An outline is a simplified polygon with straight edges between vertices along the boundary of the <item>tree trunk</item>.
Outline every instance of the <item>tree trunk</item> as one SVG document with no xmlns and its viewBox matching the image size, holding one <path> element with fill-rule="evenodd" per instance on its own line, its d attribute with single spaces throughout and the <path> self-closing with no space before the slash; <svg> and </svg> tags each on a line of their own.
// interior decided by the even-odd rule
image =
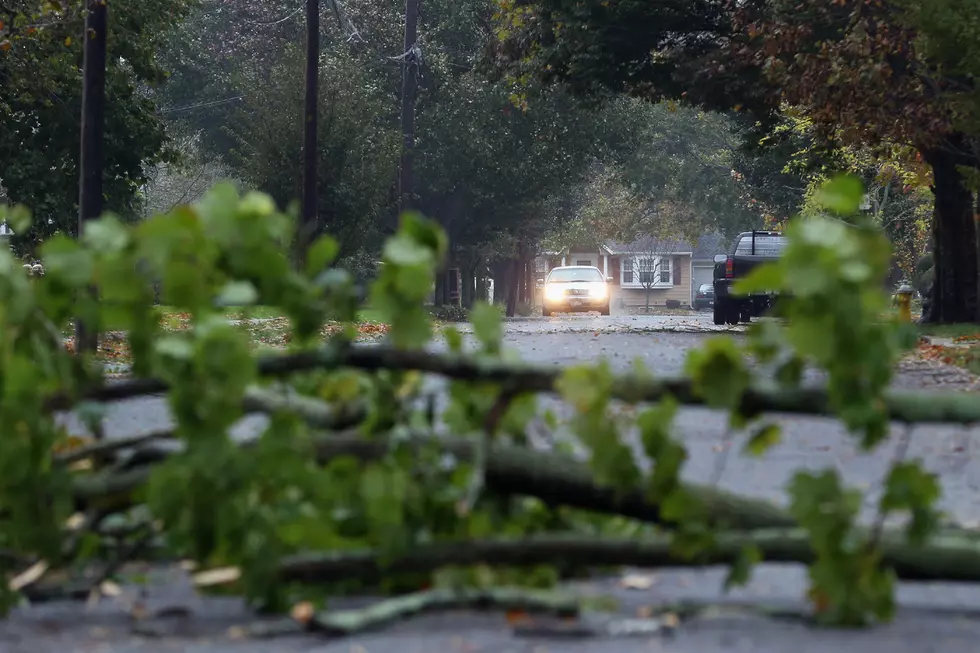
<svg viewBox="0 0 980 653">
<path fill-rule="evenodd" d="M 932 166 L 935 202 L 933 225 L 934 281 L 928 314 L 923 315 L 923 322 L 944 323 L 975 322 L 978 318 L 978 261 L 977 234 L 972 193 L 965 186 L 964 179 L 957 167 L 960 159 L 953 150 L 944 146 L 922 151 L 924 159 Z"/>
<path fill-rule="evenodd" d="M 491 267 L 491 271 L 494 282 L 494 295 L 493 300 L 494 304 L 505 304 L 508 295 L 507 284 L 508 274 L 507 274 L 510 264 L 508 259 L 503 261 L 495 261 Z"/>
<path fill-rule="evenodd" d="M 465 307 L 471 309 L 478 299 L 483 301 L 485 293 L 479 293 L 478 289 L 478 285 L 481 279 L 480 270 L 480 265 L 476 263 L 467 266 L 464 271 L 463 285 L 464 291 Z"/>
<path fill-rule="evenodd" d="M 107 49 L 107 3 L 93 0 L 88 3 L 88 13 L 85 19 L 84 31 L 81 130 L 79 165 L 80 180 L 79 187 L 79 211 L 78 238 L 82 237 L 87 222 L 98 218 L 103 210 L 103 151 L 105 116 L 105 88 Z M 79 353 L 96 351 L 98 345 L 98 332 L 88 328 L 80 315 L 75 318 L 75 351 Z"/>
<path fill-rule="evenodd" d="M 447 305 L 447 282 L 446 275 L 443 273 L 437 273 L 435 276 L 435 286 L 433 300 L 433 305 L 437 307 Z"/>
<path fill-rule="evenodd" d="M 297 246 L 298 250 L 297 255 L 304 261 L 307 250 L 318 230 L 317 182 L 318 170 L 318 104 L 320 39 L 319 0 L 307 0 L 306 7 L 306 55 L 303 153 L 304 157 L 303 168 L 302 224 L 299 230 Z"/>
<path fill-rule="evenodd" d="M 399 170 L 399 212 L 414 210 L 414 162 L 415 140 L 415 106 L 420 62 L 416 57 L 417 26 L 421 0 L 405 0 L 405 22 L 402 67 L 401 114 L 400 120 L 403 140 Z"/>
<path fill-rule="evenodd" d="M 536 272 L 535 261 L 533 257 L 528 257 L 525 272 L 525 281 L 527 297 L 526 301 L 529 306 L 533 306 L 535 303 L 536 281 Z"/>
<path fill-rule="evenodd" d="M 519 278 L 519 260 L 515 258 L 511 259 L 508 272 L 506 276 L 506 298 L 506 308 L 505 315 L 508 317 L 514 317 L 516 314 L 517 294 Z"/>
</svg>

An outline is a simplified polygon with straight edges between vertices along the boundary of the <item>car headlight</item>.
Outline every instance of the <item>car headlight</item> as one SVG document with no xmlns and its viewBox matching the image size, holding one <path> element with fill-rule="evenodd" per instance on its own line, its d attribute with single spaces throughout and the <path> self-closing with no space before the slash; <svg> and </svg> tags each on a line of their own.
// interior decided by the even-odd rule
<svg viewBox="0 0 980 653">
<path fill-rule="evenodd" d="M 558 301 L 564 298 L 564 289 L 558 286 L 550 285 L 545 286 L 545 297 L 550 301 Z"/>
<path fill-rule="evenodd" d="M 607 294 L 608 290 L 606 284 L 602 283 L 594 283 L 590 288 L 590 295 L 597 298 L 605 298 Z"/>
</svg>

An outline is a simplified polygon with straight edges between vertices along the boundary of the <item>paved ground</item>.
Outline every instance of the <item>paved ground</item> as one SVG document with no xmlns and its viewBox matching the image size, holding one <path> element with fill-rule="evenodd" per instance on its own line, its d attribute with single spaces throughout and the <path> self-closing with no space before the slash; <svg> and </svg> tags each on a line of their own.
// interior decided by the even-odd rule
<svg viewBox="0 0 980 653">
<path fill-rule="evenodd" d="M 980 586 L 945 584 L 903 584 L 899 593 L 904 609 L 896 624 L 870 632 L 856 633 L 805 630 L 802 626 L 752 618 L 710 619 L 685 626 L 673 637 L 541 641 L 513 637 L 499 617 L 464 614 L 420 618 L 381 633 L 333 643 L 307 638 L 269 642 L 231 642 L 225 635 L 226 627 L 245 618 L 238 604 L 210 601 L 191 622 L 183 638 L 158 640 L 129 636 L 127 623 L 112 606 L 100 608 L 80 621 L 78 606 L 33 608 L 0 626 L 0 651 L 223 651 L 402 651 L 408 652 L 603 651 L 618 653 L 658 650 L 697 653 L 720 651 L 857 651 L 869 648 L 894 651 L 973 651 L 980 636 L 980 621 L 959 612 L 980 608 Z M 781 418 L 785 441 L 760 460 L 739 456 L 740 434 L 728 434 L 723 416 L 701 409 L 686 409 L 677 419 L 677 433 L 685 439 L 691 457 L 685 474 L 692 479 L 715 482 L 736 491 L 781 501 L 786 480 L 799 468 L 837 467 L 849 482 L 866 489 L 866 509 L 877 499 L 879 482 L 891 458 L 894 443 L 872 456 L 858 454 L 847 435 L 831 421 L 817 418 Z M 656 373 L 678 373 L 687 351 L 705 339 L 704 331 L 715 331 L 708 314 L 678 317 L 566 317 L 509 322 L 506 343 L 529 361 L 567 365 L 607 357 L 615 367 L 625 369 L 638 356 Z M 980 465 L 976 429 L 924 426 L 912 429 L 910 453 L 941 474 L 945 492 L 943 507 L 960 522 L 980 525 Z M 623 614 L 634 614 L 638 606 L 687 598 L 713 601 L 721 597 L 722 570 L 658 572 L 651 590 L 626 592 L 609 583 L 590 586 L 590 590 L 619 595 Z M 732 596 L 780 603 L 800 601 L 806 582 L 804 570 L 795 567 L 768 565 L 759 569 L 751 585 Z M 161 400 L 150 398 L 114 405 L 106 427 L 110 437 L 163 428 L 169 420 Z M 954 368 L 907 364 L 895 385 L 931 389 L 966 390 L 974 388 L 976 379 Z M 243 438 L 262 426 L 260 419 L 242 423 L 236 433 Z"/>
</svg>

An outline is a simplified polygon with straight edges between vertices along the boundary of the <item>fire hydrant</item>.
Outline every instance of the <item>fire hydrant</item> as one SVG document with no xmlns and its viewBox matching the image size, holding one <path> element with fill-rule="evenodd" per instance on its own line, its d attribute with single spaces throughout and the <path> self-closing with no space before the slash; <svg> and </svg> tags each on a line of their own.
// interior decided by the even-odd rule
<svg viewBox="0 0 980 653">
<path fill-rule="evenodd" d="M 913 288 L 904 282 L 898 288 L 895 293 L 895 303 L 898 307 L 899 317 L 900 321 L 907 322 L 911 322 L 911 302 L 913 294 Z"/>
</svg>

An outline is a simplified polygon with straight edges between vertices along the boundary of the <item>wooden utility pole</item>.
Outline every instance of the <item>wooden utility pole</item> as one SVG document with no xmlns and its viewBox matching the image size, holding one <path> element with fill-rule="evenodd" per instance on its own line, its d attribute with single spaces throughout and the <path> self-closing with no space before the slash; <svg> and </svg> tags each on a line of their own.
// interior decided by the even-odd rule
<svg viewBox="0 0 980 653">
<path fill-rule="evenodd" d="M 302 224 L 299 231 L 299 254 L 304 257 L 306 249 L 318 230 L 317 206 L 318 202 L 317 186 L 318 170 L 318 95 L 319 81 L 318 76 L 320 49 L 320 31 L 319 0 L 307 0 L 306 8 L 307 34 L 305 89 L 303 190 L 302 207 Z"/>
<path fill-rule="evenodd" d="M 405 9 L 404 47 L 402 59 L 401 126 L 403 140 L 399 173 L 399 212 L 414 210 L 414 186 L 413 169 L 415 144 L 414 115 L 420 62 L 418 58 L 417 37 L 417 27 L 420 8 L 420 0 L 406 0 Z"/>
<path fill-rule="evenodd" d="M 79 172 L 80 176 L 78 238 L 82 236 L 87 221 L 98 218 L 103 210 L 103 158 L 107 28 L 107 0 L 89 0 L 87 4 L 88 12 L 86 16 L 83 52 L 83 80 Z M 82 319 L 75 319 L 75 352 L 96 351 L 98 342 L 98 333 L 88 329 Z"/>
</svg>

